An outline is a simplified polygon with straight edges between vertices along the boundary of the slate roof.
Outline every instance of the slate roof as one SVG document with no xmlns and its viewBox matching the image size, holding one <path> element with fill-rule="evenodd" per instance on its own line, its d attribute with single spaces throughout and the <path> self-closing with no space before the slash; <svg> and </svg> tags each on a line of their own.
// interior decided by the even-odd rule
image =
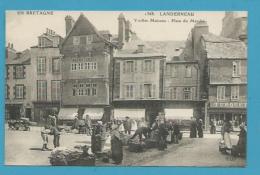
<svg viewBox="0 0 260 175">
<path fill-rule="evenodd" d="M 180 57 L 181 53 L 182 54 L 185 43 L 184 41 L 174 41 L 168 40 L 170 41 L 147 41 L 147 42 L 152 48 L 158 52 L 162 53 L 166 55 L 166 61 L 170 61 L 175 60 L 175 57 Z M 179 58 L 180 60 L 183 58 Z"/>
<path fill-rule="evenodd" d="M 222 36 L 217 36 L 213 34 L 203 34 L 202 37 L 205 42 L 205 49 L 207 53 L 207 58 L 210 59 L 247 59 L 247 48 L 243 41 L 228 38 L 220 37 Z"/>
<path fill-rule="evenodd" d="M 28 49 L 25 50 L 20 53 L 20 56 L 19 53 L 15 55 L 18 55 L 14 58 L 8 58 L 6 59 L 6 63 L 7 65 L 22 64 L 30 64 L 31 55 L 30 54 L 30 50 Z"/>
<path fill-rule="evenodd" d="M 124 44 L 122 49 L 118 50 L 114 57 L 127 58 L 134 57 L 132 58 L 143 57 L 153 57 L 164 56 L 166 55 L 156 50 L 151 46 L 150 47 L 149 43 L 142 40 L 135 35 L 131 38 L 131 41 L 127 42 Z M 143 52 L 138 52 L 138 45 L 144 45 L 143 50 Z"/>
</svg>

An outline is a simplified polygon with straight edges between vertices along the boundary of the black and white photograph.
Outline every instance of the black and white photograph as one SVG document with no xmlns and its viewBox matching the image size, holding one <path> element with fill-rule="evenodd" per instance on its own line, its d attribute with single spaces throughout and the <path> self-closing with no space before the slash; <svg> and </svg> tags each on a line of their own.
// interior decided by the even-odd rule
<svg viewBox="0 0 260 175">
<path fill-rule="evenodd" d="M 5 15 L 5 54 L 5 111 L 4 117 L 5 139 L 5 165 L 50 166 L 145 166 L 208 167 L 247 167 L 247 20 L 247 11 L 66 11 L 44 10 L 6 10 Z"/>
</svg>

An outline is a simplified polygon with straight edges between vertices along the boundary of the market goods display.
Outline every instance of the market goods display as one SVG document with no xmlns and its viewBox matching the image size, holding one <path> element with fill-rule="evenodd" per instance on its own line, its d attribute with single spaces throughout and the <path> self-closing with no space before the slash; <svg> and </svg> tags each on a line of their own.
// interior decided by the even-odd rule
<svg viewBox="0 0 260 175">
<path fill-rule="evenodd" d="M 60 147 L 54 149 L 51 153 L 50 158 L 49 156 L 51 165 L 56 166 L 94 166 L 95 164 L 95 155 L 90 153 L 88 147 L 84 146 L 85 147 L 76 147 L 72 148 Z"/>
</svg>

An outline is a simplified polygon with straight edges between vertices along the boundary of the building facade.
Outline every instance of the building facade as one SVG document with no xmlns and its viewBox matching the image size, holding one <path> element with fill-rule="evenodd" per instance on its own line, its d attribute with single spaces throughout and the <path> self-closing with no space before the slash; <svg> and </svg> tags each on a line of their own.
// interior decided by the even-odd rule
<svg viewBox="0 0 260 175">
<path fill-rule="evenodd" d="M 164 109 L 166 118 L 171 118 L 185 120 L 189 120 L 193 117 L 198 118 L 202 118 L 204 121 L 204 113 L 202 109 L 204 106 L 204 102 L 200 100 L 200 92 L 199 88 L 200 82 L 198 61 L 186 60 L 182 57 L 174 57 L 171 61 L 166 61 L 164 77 L 163 82 L 164 80 L 163 86 L 164 84 L 163 90 L 165 103 L 164 101 Z"/>
<path fill-rule="evenodd" d="M 62 65 L 62 97 L 61 95 L 63 110 L 62 108 L 58 116 L 64 119 L 73 119 L 73 113 L 79 112 L 78 113 L 80 117 L 84 114 L 88 114 L 90 117 L 100 119 L 104 116 L 104 120 L 108 120 L 110 117 L 110 105 L 112 94 L 112 67 L 111 63 L 114 46 L 109 40 L 110 35 L 106 32 L 99 32 L 87 18 L 82 13 L 75 23 L 72 17 L 65 17 L 67 34 L 61 47 L 61 53 L 63 54 Z"/>
<path fill-rule="evenodd" d="M 61 63 L 62 55 L 61 57 L 59 46 L 62 41 L 62 37 L 50 29 L 46 29 L 46 32 L 38 37 L 38 45 L 31 47 L 31 64 L 32 70 L 31 74 L 32 98 L 31 98 L 33 105 L 34 110 L 33 111 L 34 121 L 41 123 L 43 123 L 48 115 L 53 114 L 58 112 L 60 108 L 61 94 Z"/>
<path fill-rule="evenodd" d="M 9 43 L 6 49 L 6 70 L 5 79 L 6 83 L 5 92 L 5 113 L 6 119 L 18 119 L 22 117 L 26 117 L 31 119 L 33 118 L 32 111 L 31 94 L 32 96 L 31 73 L 31 57 L 30 50 L 26 50 L 22 52 L 18 52 L 14 49 L 13 44 Z"/>
<path fill-rule="evenodd" d="M 247 49 L 246 45 L 243 41 L 221 37 L 210 34 L 207 34 L 202 36 L 201 44 L 204 49 L 207 62 L 208 90 L 208 118 L 216 120 L 219 125 L 226 119 L 230 119 L 234 127 L 237 128 L 241 123 L 246 121 L 247 97 Z"/>
</svg>

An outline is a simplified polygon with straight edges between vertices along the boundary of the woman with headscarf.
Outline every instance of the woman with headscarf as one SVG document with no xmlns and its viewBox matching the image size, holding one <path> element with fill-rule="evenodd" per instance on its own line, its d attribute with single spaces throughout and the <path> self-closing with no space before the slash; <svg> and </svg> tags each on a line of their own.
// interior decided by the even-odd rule
<svg viewBox="0 0 260 175">
<path fill-rule="evenodd" d="M 113 160 L 115 164 L 121 164 L 123 159 L 123 143 L 120 137 L 119 127 L 115 125 L 112 126 L 111 135 L 111 150 L 112 156 L 111 154 L 112 160 Z"/>
</svg>

